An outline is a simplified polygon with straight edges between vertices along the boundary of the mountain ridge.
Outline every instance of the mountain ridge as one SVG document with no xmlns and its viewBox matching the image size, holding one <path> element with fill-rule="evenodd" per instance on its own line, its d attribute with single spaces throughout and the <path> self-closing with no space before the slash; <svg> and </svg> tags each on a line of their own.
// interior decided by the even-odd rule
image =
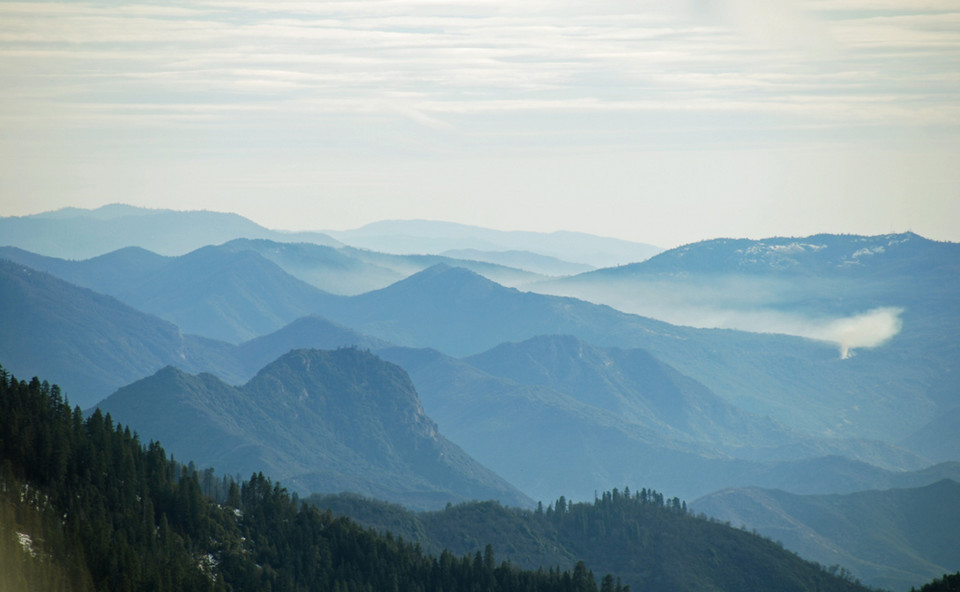
<svg viewBox="0 0 960 592">
<path fill-rule="evenodd" d="M 96 406 L 124 424 L 135 426 L 142 437 L 158 440 L 180 458 L 190 458 L 204 466 L 215 466 L 230 473 L 262 472 L 304 493 L 354 491 L 418 507 L 431 507 L 448 502 L 494 498 L 516 505 L 529 505 L 531 501 L 438 433 L 436 424 L 425 415 L 414 388 L 403 370 L 369 353 L 349 348 L 337 350 L 292 350 L 265 366 L 243 386 L 232 387 L 209 374 L 191 375 L 171 367 L 122 388 Z"/>
<path fill-rule="evenodd" d="M 855 492 L 843 495 L 798 495 L 776 490 L 749 488 L 720 491 L 693 502 L 690 508 L 736 525 L 742 524 L 782 543 L 805 558 L 827 565 L 840 564 L 848 568 L 867 585 L 889 589 L 906 589 L 960 568 L 960 493 L 960 483 L 951 479 L 945 479 L 920 487 Z"/>
</svg>

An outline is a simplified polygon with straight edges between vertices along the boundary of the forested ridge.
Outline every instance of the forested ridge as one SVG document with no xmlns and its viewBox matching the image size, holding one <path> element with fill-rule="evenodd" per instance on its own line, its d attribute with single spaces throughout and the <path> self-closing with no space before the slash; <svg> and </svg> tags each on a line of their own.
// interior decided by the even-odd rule
<svg viewBox="0 0 960 592">
<path fill-rule="evenodd" d="M 945 574 L 942 578 L 938 578 L 923 586 L 917 591 L 916 588 L 911 588 L 911 592 L 956 592 L 960 592 L 960 572 L 953 574 Z"/>
<path fill-rule="evenodd" d="M 355 518 L 359 523 L 384 531 L 400 533 L 409 540 L 417 540 L 428 552 L 444 548 L 455 553 L 471 553 L 491 543 L 499 556 L 523 567 L 562 564 L 581 559 L 599 573 L 613 573 L 624 586 L 647 592 L 697 592 L 705 590 L 717 592 L 862 592 L 866 590 L 841 566 L 824 566 L 804 560 L 775 542 L 739 528 L 690 513 L 682 500 L 648 488 L 632 491 L 626 488 L 598 494 L 592 502 L 571 502 L 563 497 L 534 510 L 507 507 L 495 502 L 466 502 L 438 511 L 414 513 L 399 506 L 354 495 L 310 496 L 308 502 Z"/>
<path fill-rule="evenodd" d="M 59 388 L 39 380 L 21 381 L 0 368 L 0 589 L 15 591 L 169 590 L 174 591 L 284 590 L 373 591 L 498 590 L 576 592 L 597 590 L 597 581 L 582 561 L 572 569 L 524 570 L 494 559 L 493 547 L 459 557 L 446 551 L 431 557 L 414 544 L 358 526 L 355 522 L 303 503 L 260 473 L 243 482 L 212 478 L 212 472 L 200 473 L 169 458 L 158 443 L 143 444 L 128 428 L 113 424 L 110 416 L 95 412 L 88 418 L 63 400 Z M 610 577 L 601 579 L 604 592 L 625 591 Z"/>
<path fill-rule="evenodd" d="M 40 380 L 20 381 L 0 367 L 0 590 L 9 591 L 297 591 L 514 591 L 599 592 L 712 590 L 856 591 L 866 589 L 817 565 L 807 563 L 759 536 L 690 515 L 680 500 L 649 489 L 604 492 L 591 503 L 571 503 L 563 498 L 535 510 L 521 510 L 490 502 L 462 503 L 442 511 L 414 514 L 395 506 L 354 496 L 344 498 L 355 506 L 340 511 L 376 517 L 388 528 L 363 527 L 350 518 L 301 500 L 259 473 L 242 482 L 174 461 L 156 441 L 143 445 L 136 434 L 98 411 L 87 417 L 64 401 L 58 388 Z"/>
</svg>

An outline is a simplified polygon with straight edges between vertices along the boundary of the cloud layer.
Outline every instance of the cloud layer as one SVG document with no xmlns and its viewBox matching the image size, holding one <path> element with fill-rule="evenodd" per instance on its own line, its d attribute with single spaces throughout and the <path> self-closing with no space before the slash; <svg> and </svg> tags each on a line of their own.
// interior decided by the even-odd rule
<svg viewBox="0 0 960 592">
<path fill-rule="evenodd" d="M 780 179 L 770 188 L 762 177 L 740 190 L 754 216 L 771 217 L 753 204 L 794 185 L 815 194 L 821 176 L 804 159 L 828 146 L 847 151 L 919 144 L 923 162 L 956 143 L 960 119 L 960 1 L 796 0 L 772 3 L 757 0 L 621 1 L 392 0 L 271 2 L 202 0 L 168 3 L 0 2 L 0 72 L 6 87 L 0 98 L 0 151 L 6 158 L 4 200 L 22 209 L 39 200 L 146 201 L 193 193 L 183 203 L 205 198 L 207 207 L 270 212 L 255 195 L 227 193 L 251 169 L 262 171 L 252 183 L 294 184 L 297 202 L 319 185 L 393 215 L 390 205 L 372 200 L 384 187 L 411 187 L 396 199 L 419 195 L 439 209 L 435 217 L 472 218 L 483 200 L 506 190 L 512 203 L 529 194 L 531 212 L 543 201 L 581 198 L 591 185 L 611 196 L 605 207 L 622 208 L 642 187 L 689 207 L 703 191 L 700 184 L 660 187 L 655 178 L 659 169 L 636 156 L 674 154 L 668 166 L 696 171 L 736 213 L 739 200 L 711 168 L 718 157 L 740 151 L 755 159 L 778 149 L 792 152 L 783 162 L 802 164 L 802 183 Z M 463 203 L 447 201 L 462 190 L 449 176 L 423 182 L 432 162 L 463 173 Z M 615 222 L 624 218 L 570 205 L 567 220 Z M 572 178 L 569 163 L 586 155 L 607 155 Z M 608 162 L 629 162 L 613 171 L 620 184 L 607 189 Z M 629 179 L 631 169 L 654 179 L 635 187 Z M 831 189 L 866 196 L 870 185 Z M 875 168 L 877 156 L 848 168 Z M 329 170 L 310 169 L 307 162 L 330 162 Z M 936 179 L 938 201 L 950 179 Z M 356 215 L 344 208 L 331 212 L 346 220 Z M 658 216 L 661 206 L 650 203 L 646 212 Z M 522 162 L 526 173 L 511 168 L 510 162 Z M 159 166 L 173 167 L 173 174 L 161 175 Z M 502 181 L 484 179 L 484 168 Z M 113 169 L 98 163 L 116 158 Z"/>
</svg>

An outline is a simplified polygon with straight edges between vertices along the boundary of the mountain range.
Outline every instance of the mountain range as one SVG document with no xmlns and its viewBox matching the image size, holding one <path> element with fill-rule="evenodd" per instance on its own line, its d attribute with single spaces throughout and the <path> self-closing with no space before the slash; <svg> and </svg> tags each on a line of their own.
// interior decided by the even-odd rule
<svg viewBox="0 0 960 592">
<path fill-rule="evenodd" d="M 561 492 L 582 500 L 599 490 L 647 483 L 692 500 L 722 488 L 756 487 L 802 495 L 843 494 L 960 479 L 960 434 L 955 428 L 960 394 L 954 375 L 960 366 L 960 349 L 954 337 L 960 323 L 960 253 L 953 243 L 937 243 L 912 234 L 865 237 L 829 235 L 752 241 L 724 239 L 680 247 L 632 264 L 580 273 L 587 264 L 542 251 L 509 252 L 515 245 L 440 245 L 447 230 L 427 224 L 440 254 L 380 253 L 335 242 L 280 242 L 276 235 L 231 238 L 174 254 L 128 246 L 94 257 L 41 255 L 13 245 L 0 251 L 0 361 L 19 376 L 42 375 L 60 384 L 71 402 L 88 408 L 112 393 L 148 393 L 152 412 L 129 423 L 153 426 L 176 455 L 227 470 L 246 459 L 304 493 L 326 484 L 422 506 L 472 498 L 471 492 L 436 483 L 437 473 L 411 473 L 396 459 L 383 466 L 362 457 L 327 427 L 312 435 L 293 435 L 263 407 L 250 400 L 259 376 L 291 351 L 361 346 L 380 363 L 400 368 L 423 416 L 478 468 L 465 473 L 514 485 L 526 499 L 551 499 Z M 28 220 L 116 220 L 160 214 L 117 207 L 94 211 L 66 211 Z M 369 473 L 349 475 L 333 465 L 311 474 L 304 450 L 350 459 Z M 283 393 L 288 384 L 314 384 L 307 367 L 290 367 L 260 395 Z M 357 415 L 356 433 L 386 434 L 383 421 Z M 398 236 L 422 223 L 366 229 L 373 236 L 395 227 Z M 283 403 L 319 426 L 329 418 Z M 545 280 L 563 267 L 576 275 Z M 221 449 L 200 435 L 218 433 Z M 383 487 L 384 482 L 405 483 L 402 491 Z M 635 314 L 645 311 L 684 325 Z"/>
<path fill-rule="evenodd" d="M 71 259 L 86 259 L 127 247 L 136 246 L 164 255 L 180 255 L 207 245 L 218 244 L 236 238 L 265 238 L 277 240 L 309 242 L 326 245 L 340 245 L 337 241 L 321 233 L 288 233 L 267 229 L 237 214 L 205 211 L 183 211 L 146 209 L 122 204 L 113 204 L 94 209 L 68 208 L 29 216 L 0 218 L 0 232 L 4 245 L 18 247 L 43 255 Z"/>
<path fill-rule="evenodd" d="M 641 261 L 661 251 L 657 246 L 572 232 L 539 233 L 499 231 L 466 225 L 435 221 L 385 221 L 346 231 L 294 232 L 267 229 L 237 214 L 206 211 L 181 211 L 142 208 L 121 204 L 113 204 L 94 209 L 69 208 L 26 216 L 0 218 L 0 232 L 5 246 L 15 246 L 38 254 L 69 259 L 86 259 L 131 246 L 136 246 L 164 255 L 181 255 L 205 246 L 221 244 L 236 239 L 264 239 L 284 243 L 300 243 L 341 248 L 346 244 L 381 255 L 440 255 L 454 250 L 470 249 L 469 261 L 523 268 L 538 274 L 550 270 L 546 275 L 561 275 L 573 271 Z M 538 263 L 540 270 L 509 264 L 504 258 Z"/>
<path fill-rule="evenodd" d="M 156 441 L 146 446 L 134 434 L 97 410 L 85 419 L 62 402 L 58 389 L 41 380 L 20 381 L 0 367 L 0 583 L 4 590 L 99 590 L 168 592 L 218 590 L 499 590 L 505 592 L 624 592 L 630 588 L 661 592 L 758 592 L 776 589 L 801 592 L 862 592 L 866 589 L 845 575 L 804 560 L 761 537 L 689 515 L 683 504 L 653 490 L 604 492 L 593 504 L 568 502 L 563 498 L 535 511 L 508 508 L 492 501 L 450 505 L 443 511 L 416 515 L 381 501 L 366 502 L 354 494 L 333 499 L 356 502 L 388 519 L 397 516 L 415 532 L 382 533 L 317 506 L 326 500 L 311 496 L 305 502 L 257 472 L 247 480 L 235 480 L 171 460 Z M 586 558 L 596 567 L 611 566 L 613 571 L 600 576 L 585 565 Z M 517 564 L 537 566 L 525 570 Z"/>
<path fill-rule="evenodd" d="M 474 253 L 470 258 L 476 258 L 479 252 L 483 258 L 502 258 L 505 251 L 526 252 L 570 263 L 595 267 L 605 267 L 645 260 L 662 250 L 652 245 L 573 232 L 540 233 L 519 231 L 502 231 L 444 222 L 424 220 L 389 220 L 372 223 L 357 229 L 342 231 L 324 231 L 329 235 L 345 243 L 362 248 L 389 253 L 440 253 L 468 250 Z"/>
<path fill-rule="evenodd" d="M 490 353 L 460 360 L 429 349 L 391 348 L 377 353 L 408 370 L 426 410 L 443 428 L 444 432 L 478 460 L 536 499 L 548 499 L 563 490 L 575 499 L 590 499 L 596 484 L 633 483 L 649 480 L 691 499 L 721 488 L 751 484 L 809 493 L 846 492 L 890 486 L 892 479 L 914 473 L 882 468 L 856 458 L 875 458 L 877 463 L 916 458 L 882 442 L 818 439 L 793 432 L 769 418 L 750 415 L 724 403 L 701 385 L 658 363 L 661 374 L 647 373 L 635 381 L 607 390 L 608 401 L 579 400 L 560 389 L 502 376 L 509 371 L 491 363 L 489 358 L 501 355 L 503 346 Z M 616 376 L 618 370 L 604 361 L 605 351 L 567 337 L 542 337 L 509 347 L 517 360 L 535 358 L 527 367 L 536 368 L 559 349 L 590 351 L 601 360 L 600 364 L 579 366 L 604 381 Z M 960 478 L 960 462 L 930 467 L 930 473 L 916 474 L 920 484 L 945 477 Z M 630 420 L 631 408 L 647 408 L 663 394 L 671 401 L 664 414 Z M 627 352 L 613 350 L 614 355 L 647 357 L 642 350 Z M 683 433 L 692 425 L 707 424 L 708 430 Z M 472 364 L 475 359 L 487 362 L 489 373 Z M 565 366 L 576 368 L 576 353 Z M 585 477 L 570 483 L 571 472 Z M 686 397 L 670 395 L 687 390 Z"/>
<path fill-rule="evenodd" d="M 527 497 L 475 461 L 437 432 L 437 425 L 424 414 L 412 384 L 403 370 L 369 353 L 354 349 L 329 350 L 294 350 L 273 361 L 241 387 L 231 387 L 210 374 L 190 375 L 171 366 L 120 389 L 97 406 L 119 423 L 135 426 L 142 437 L 162 442 L 175 456 L 240 475 L 262 471 L 300 493 L 354 491 L 418 508 L 434 508 L 447 503 L 476 499 L 496 499 L 511 505 L 524 506 L 533 503 Z"/>
</svg>

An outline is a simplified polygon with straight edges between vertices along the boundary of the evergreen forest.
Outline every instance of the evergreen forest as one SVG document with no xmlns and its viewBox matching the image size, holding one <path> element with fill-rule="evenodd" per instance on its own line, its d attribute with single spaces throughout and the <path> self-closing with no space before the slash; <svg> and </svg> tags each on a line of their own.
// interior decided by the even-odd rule
<svg viewBox="0 0 960 592">
<path fill-rule="evenodd" d="M 803 561 L 772 542 L 745 531 L 691 515 L 682 501 L 649 489 L 603 492 L 591 503 L 571 503 L 563 498 L 534 510 L 511 509 L 494 502 L 473 502 L 416 514 L 393 505 L 355 496 L 313 497 L 303 500 L 258 472 L 245 481 L 176 461 L 156 442 L 142 443 L 137 435 L 97 410 L 88 417 L 64 400 L 58 387 L 40 379 L 19 380 L 0 366 L 0 591 L 156 591 L 443 591 L 606 592 L 686 590 L 843 591 L 866 590 L 845 573 Z M 921 590 L 955 590 L 955 576 L 946 576 Z"/>
<path fill-rule="evenodd" d="M 97 411 L 88 418 L 63 400 L 59 388 L 37 379 L 22 382 L 0 368 L 0 589 L 7 591 L 218 591 L 241 590 L 274 591 L 411 591 L 460 590 L 467 591 L 582 592 L 598 590 L 596 578 L 581 561 L 571 569 L 522 570 L 506 562 L 496 563 L 491 546 L 480 553 L 458 556 L 446 552 L 430 557 L 417 545 L 363 528 L 349 519 L 301 502 L 260 473 L 241 483 L 229 478 L 214 479 L 211 471 L 201 473 L 168 457 L 159 443 L 142 444 L 136 435 Z M 624 592 L 609 576 L 601 579 L 603 592 Z"/>
</svg>

